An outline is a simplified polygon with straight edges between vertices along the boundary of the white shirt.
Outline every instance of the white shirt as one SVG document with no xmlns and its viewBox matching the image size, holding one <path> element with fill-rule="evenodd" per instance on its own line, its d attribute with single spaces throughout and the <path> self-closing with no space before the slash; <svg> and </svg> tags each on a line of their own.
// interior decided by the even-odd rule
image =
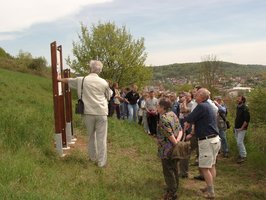
<svg viewBox="0 0 266 200">
<path fill-rule="evenodd" d="M 97 115 L 104 115 L 102 116 L 108 115 L 108 101 L 112 95 L 112 90 L 111 90 L 107 81 L 99 77 L 98 74 L 94 73 L 90 73 L 89 75 L 85 77 L 83 85 L 83 92 L 82 99 L 84 103 L 85 107 L 84 114 Z M 79 77 L 77 78 L 70 78 L 68 82 L 70 87 L 74 89 L 77 89 L 79 99 L 81 95 L 81 86 L 83 77 Z"/>
</svg>

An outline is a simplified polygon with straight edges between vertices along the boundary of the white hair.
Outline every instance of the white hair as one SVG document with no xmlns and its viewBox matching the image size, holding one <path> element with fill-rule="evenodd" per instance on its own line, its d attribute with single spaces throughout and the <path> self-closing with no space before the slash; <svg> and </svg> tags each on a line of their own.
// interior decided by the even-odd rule
<svg viewBox="0 0 266 200">
<path fill-rule="evenodd" d="M 197 91 L 197 95 L 199 95 L 205 100 L 209 99 L 210 98 L 210 94 L 212 93 L 208 92 L 210 91 L 205 88 L 202 88 Z"/>
<path fill-rule="evenodd" d="M 97 60 L 91 60 L 90 63 L 89 67 L 90 65 L 90 72 L 93 73 L 99 74 L 102 70 L 103 66 L 102 62 Z"/>
</svg>

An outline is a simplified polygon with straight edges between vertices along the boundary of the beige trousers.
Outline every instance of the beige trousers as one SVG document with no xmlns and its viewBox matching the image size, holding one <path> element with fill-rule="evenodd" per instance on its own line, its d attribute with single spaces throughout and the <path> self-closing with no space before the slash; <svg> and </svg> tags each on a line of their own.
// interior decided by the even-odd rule
<svg viewBox="0 0 266 200">
<path fill-rule="evenodd" d="M 107 116 L 91 115 L 83 115 L 83 120 L 87 129 L 89 140 L 88 145 L 88 149 L 89 159 L 93 161 L 98 162 L 97 163 L 99 167 L 103 167 L 106 165 L 107 161 L 107 129 L 108 125 Z"/>
</svg>

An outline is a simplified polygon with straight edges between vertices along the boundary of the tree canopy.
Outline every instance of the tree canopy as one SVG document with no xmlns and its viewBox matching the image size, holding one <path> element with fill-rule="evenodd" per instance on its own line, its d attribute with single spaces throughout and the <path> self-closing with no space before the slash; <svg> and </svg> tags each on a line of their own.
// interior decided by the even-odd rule
<svg viewBox="0 0 266 200">
<path fill-rule="evenodd" d="M 135 83 L 142 86 L 151 79 L 152 71 L 150 68 L 145 66 L 147 54 L 145 51 L 144 38 L 135 40 L 131 34 L 127 32 L 125 26 L 119 28 L 113 23 L 99 23 L 93 26 L 89 29 L 81 23 L 81 34 L 79 34 L 79 41 L 73 43 L 73 54 L 75 58 L 72 60 L 68 56 L 67 62 L 72 69 L 79 74 L 84 74 L 88 73 L 88 62 L 91 60 L 100 60 L 104 66 L 101 76 L 113 82 L 118 82 L 119 85 L 126 86 Z"/>
</svg>

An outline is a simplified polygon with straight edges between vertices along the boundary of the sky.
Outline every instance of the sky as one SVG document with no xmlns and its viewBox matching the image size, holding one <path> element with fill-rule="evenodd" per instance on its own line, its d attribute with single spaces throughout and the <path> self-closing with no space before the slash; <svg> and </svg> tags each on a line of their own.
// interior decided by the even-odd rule
<svg viewBox="0 0 266 200">
<path fill-rule="evenodd" d="M 54 41 L 63 48 L 63 58 L 72 57 L 73 41 L 77 42 L 81 27 L 81 23 L 89 28 L 94 24 L 109 22 L 114 22 L 117 27 L 125 26 L 128 32 L 136 39 L 144 38 L 145 51 L 148 55 L 146 65 L 156 66 L 177 63 L 200 62 L 209 55 L 214 55 L 218 60 L 242 64 L 261 64 L 266 65 L 266 0 L 260 0 L 55 0 L 25 0 L 21 1 L 13 0 L 1 0 L 0 13 L 0 47 L 13 56 L 17 56 L 20 50 L 31 53 L 33 57 L 45 57 L 47 61 L 51 63 L 50 44 Z"/>
</svg>

